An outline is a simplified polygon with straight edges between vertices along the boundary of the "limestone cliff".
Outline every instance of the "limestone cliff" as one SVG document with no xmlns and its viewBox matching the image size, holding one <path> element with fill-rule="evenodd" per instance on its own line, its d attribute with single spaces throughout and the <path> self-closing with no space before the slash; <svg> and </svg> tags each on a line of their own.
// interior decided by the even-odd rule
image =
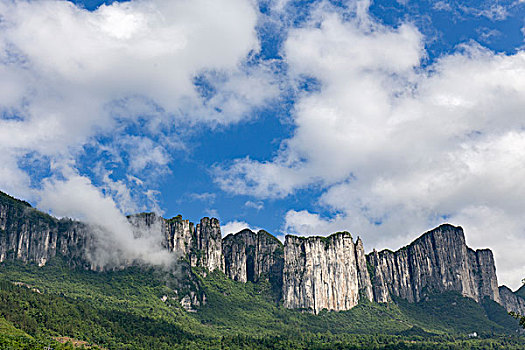
<svg viewBox="0 0 525 350">
<path fill-rule="evenodd" d="M 406 299 L 411 302 L 420 301 L 426 294 L 447 291 L 456 291 L 477 301 L 486 296 L 495 301 L 500 302 L 493 256 L 491 250 L 480 250 L 474 251 L 466 246 L 464 234 L 462 228 L 449 225 L 443 225 L 424 234 L 409 245 L 395 252 L 390 251 L 374 252 L 368 256 L 368 262 L 374 270 L 373 287 L 375 300 L 384 302 L 388 298 L 386 294 Z"/>
<path fill-rule="evenodd" d="M 191 267 L 203 267 L 210 271 L 220 270 L 232 279 L 241 282 L 269 281 L 285 307 L 308 310 L 317 313 L 324 309 L 333 310 L 348 310 L 361 301 L 389 302 L 400 297 L 412 302 L 420 301 L 430 294 L 446 291 L 456 291 L 477 301 L 487 297 L 503 305 L 507 310 L 525 314 L 525 300 L 504 286 L 498 288 L 493 254 L 488 248 L 474 251 L 467 246 L 462 228 L 446 224 L 424 234 L 409 245 L 394 252 L 387 250 L 366 255 L 361 238 L 354 243 L 349 233 L 342 232 L 326 237 L 307 237 L 286 236 L 284 246 L 277 238 L 262 230 L 256 233 L 247 230 L 222 238 L 219 221 L 213 218 L 204 218 L 196 225 L 178 216 L 167 220 L 150 212 L 127 217 L 135 228 L 134 235 L 141 235 L 156 230 L 164 239 L 163 246 L 183 259 L 183 267 L 191 275 Z M 59 220 L 32 208 L 29 204 L 0 192 L 0 262 L 11 258 L 36 263 L 41 266 L 57 255 L 63 256 L 71 265 L 91 269 L 100 269 L 92 262 L 97 260 L 97 242 L 91 227 L 83 223 L 67 219 Z M 191 287 L 196 294 L 198 289 Z"/>
<path fill-rule="evenodd" d="M 225 263 L 225 272 L 227 276 L 234 280 L 242 282 L 257 282 L 261 280 L 265 280 L 270 282 L 276 291 L 280 291 L 282 287 L 282 274 L 284 261 L 283 252 L 283 244 L 276 238 L 262 229 L 256 233 L 248 229 L 246 229 L 234 234 L 230 234 L 223 239 L 223 252 Z"/>
<path fill-rule="evenodd" d="M 288 308 L 308 310 L 317 313 L 324 309 L 333 310 L 348 310 L 358 304 L 359 295 L 358 271 L 356 257 L 356 250 L 351 235 L 346 232 L 340 232 L 327 237 L 311 237 L 305 238 L 286 235 L 284 250 L 283 299 L 284 306 Z"/>
<path fill-rule="evenodd" d="M 355 245 L 356 257 L 357 267 L 358 283 L 360 299 L 364 298 L 370 301 L 374 300 L 373 296 L 373 292 L 371 280 L 369 273 L 368 268 L 366 257 L 362 240 L 358 238 Z"/>
<path fill-rule="evenodd" d="M 94 228 L 80 222 L 68 219 L 58 219 L 34 209 L 26 202 L 18 200 L 0 192 L 0 262 L 9 259 L 16 259 L 26 262 L 33 262 L 43 266 L 50 259 L 58 255 L 62 256 L 72 265 L 95 270 L 102 269 L 94 262 L 99 262 L 100 258 L 98 254 L 96 237 L 93 233 Z M 179 217 L 167 220 L 153 213 L 142 213 L 127 217 L 134 228 L 134 236 L 140 236 L 149 230 L 159 230 L 159 234 L 165 238 L 163 244 L 165 248 L 186 258 L 195 266 L 200 266 L 211 270 L 218 269 L 224 271 L 224 265 L 222 251 L 222 239 L 218 219 L 203 218 L 196 228 L 192 223 Z M 134 261 L 117 261 L 115 267 L 126 266 Z"/>
<path fill-rule="evenodd" d="M 170 251 L 179 253 L 183 256 L 189 256 L 192 247 L 194 242 L 194 236 L 195 228 L 193 223 L 188 220 L 183 220 L 180 215 L 171 219 L 165 220 L 165 227 L 166 246 Z"/>
<path fill-rule="evenodd" d="M 35 262 L 41 267 L 50 259 L 58 254 L 63 256 L 71 262 L 71 264 L 89 267 L 89 263 L 85 258 L 93 244 L 87 225 L 66 219 L 58 220 L 34 209 L 26 202 L 20 201 L 0 192 L 0 262 L 9 259 L 16 259 L 27 262 Z"/>
<path fill-rule="evenodd" d="M 188 220 L 183 220 L 180 215 L 170 219 L 165 219 L 153 213 L 143 213 L 127 217 L 137 230 L 138 234 L 145 228 L 159 230 L 159 234 L 164 238 L 163 246 L 170 251 L 182 258 L 186 258 L 193 267 L 204 267 L 211 271 L 218 269 L 224 272 L 224 261 L 222 251 L 222 239 L 219 221 L 214 218 L 203 218 L 196 226 Z"/>
<path fill-rule="evenodd" d="M 206 217 L 201 219 L 195 230 L 194 242 L 191 249 L 190 255 L 190 259 L 192 266 L 197 266 L 204 267 L 211 271 L 217 269 L 224 272 L 224 258 L 222 252 L 222 238 L 219 221 L 215 218 L 210 218 Z"/>
<path fill-rule="evenodd" d="M 505 286 L 499 287 L 500 298 L 501 302 L 500 303 L 507 311 L 511 312 L 515 312 L 521 315 L 525 315 L 525 299 L 519 296 L 512 292 L 509 288 Z"/>
</svg>

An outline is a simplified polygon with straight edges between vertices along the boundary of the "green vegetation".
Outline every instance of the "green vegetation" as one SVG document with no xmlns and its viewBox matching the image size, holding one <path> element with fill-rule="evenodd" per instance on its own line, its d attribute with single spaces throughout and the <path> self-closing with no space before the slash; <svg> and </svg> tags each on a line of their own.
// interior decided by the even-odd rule
<svg viewBox="0 0 525 350">
<path fill-rule="evenodd" d="M 31 206 L 28 202 L 20 200 L 9 195 L 1 191 L 0 192 L 0 204 L 7 204 L 12 205 L 12 204 L 24 207 L 31 207 Z"/>
<path fill-rule="evenodd" d="M 138 267 L 100 273 L 70 268 L 60 259 L 54 259 L 42 268 L 29 264 L 11 262 L 0 265 L 0 349 L 43 349 L 46 345 L 58 349 L 73 349 L 73 344 L 111 349 L 392 349 L 521 349 L 525 347 L 525 339 L 514 335 L 517 322 L 504 314 L 499 306 L 490 301 L 478 303 L 454 293 L 436 295 L 420 303 L 410 304 L 401 300 L 388 304 L 364 303 L 347 312 L 322 312 L 318 315 L 285 309 L 276 302 L 269 282 L 243 284 L 228 279 L 220 272 L 206 273 L 201 269 L 195 269 L 191 283 L 177 277 L 172 272 Z M 177 300 L 196 287 L 206 295 L 206 303 L 195 313 L 185 312 Z M 469 339 L 467 334 L 476 331 L 479 338 Z M 61 339 L 72 340 L 69 344 L 58 343 Z"/>
<path fill-rule="evenodd" d="M 261 236 L 265 237 L 267 242 L 271 242 L 276 243 L 283 248 L 284 248 L 284 244 L 278 239 L 275 236 L 264 230 L 260 230 L 256 233 L 260 236 Z"/>
<path fill-rule="evenodd" d="M 464 297 L 455 292 L 443 292 L 445 293 L 435 294 L 418 303 L 410 303 L 402 299 L 396 299 L 396 303 L 401 310 L 403 314 L 407 315 L 417 325 L 424 327 L 431 325 L 433 330 L 437 331 L 451 333 L 461 333 L 466 334 L 475 332 L 479 334 L 489 335 L 514 332 L 518 328 L 517 323 L 508 316 L 506 310 L 501 306 L 491 300 L 484 299 L 480 304 L 476 302 L 472 299 Z"/>
<path fill-rule="evenodd" d="M 182 223 L 183 220 L 182 215 L 181 216 L 180 214 L 176 216 L 166 220 L 169 223 Z"/>
</svg>

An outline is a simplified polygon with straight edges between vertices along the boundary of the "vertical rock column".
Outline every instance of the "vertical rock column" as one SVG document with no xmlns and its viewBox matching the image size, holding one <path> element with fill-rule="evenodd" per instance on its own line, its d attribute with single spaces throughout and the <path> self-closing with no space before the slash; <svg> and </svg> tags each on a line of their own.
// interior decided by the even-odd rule
<svg viewBox="0 0 525 350">
<path fill-rule="evenodd" d="M 257 239 L 255 233 L 248 229 L 246 229 L 234 234 L 230 234 L 223 239 L 223 251 L 225 262 L 225 274 L 233 280 L 246 283 L 249 279 L 250 275 L 252 283 L 253 281 L 254 270 L 255 248 Z M 250 265 L 247 261 L 250 260 Z"/>
<path fill-rule="evenodd" d="M 284 253 L 283 288 L 283 303 L 286 308 L 303 309 L 318 313 L 323 309 L 334 310 L 347 310 L 357 305 L 359 298 L 359 290 L 355 247 L 350 234 L 346 232 L 334 234 L 326 238 L 322 237 L 316 237 L 302 238 L 288 235 L 285 240 Z"/>
<path fill-rule="evenodd" d="M 382 263 L 378 252 L 374 249 L 372 253 L 367 256 L 367 261 L 370 266 L 372 266 L 372 275 L 370 276 L 372 285 L 374 300 L 379 303 L 385 303 L 390 301 L 390 297 L 389 292 L 383 273 Z"/>
<path fill-rule="evenodd" d="M 264 230 L 257 231 L 257 241 L 255 249 L 254 270 L 254 279 L 257 281 L 263 279 L 269 281 L 275 289 L 282 290 L 284 256 L 283 245 L 277 238 Z"/>
<path fill-rule="evenodd" d="M 265 231 L 261 230 L 255 233 L 248 229 L 245 229 L 235 234 L 231 234 L 223 239 L 223 251 L 225 263 L 225 274 L 233 280 L 243 282 L 257 282 L 261 280 L 269 281 L 274 292 L 279 295 L 282 291 L 283 269 L 284 258 L 283 257 L 283 245 L 277 238 Z"/>
<path fill-rule="evenodd" d="M 180 215 L 164 221 L 165 222 L 165 227 L 166 247 L 171 251 L 184 257 L 189 256 L 194 239 L 194 233 L 195 231 L 194 224 L 187 220 L 183 220 Z"/>
<path fill-rule="evenodd" d="M 355 249 L 356 255 L 357 269 L 359 292 L 359 296 L 360 300 L 363 298 L 369 301 L 374 301 L 372 287 L 370 276 L 368 270 L 366 257 L 362 240 L 359 237 L 356 242 Z"/>
<path fill-rule="evenodd" d="M 210 218 L 206 217 L 201 219 L 199 224 L 197 224 L 195 232 L 194 241 L 190 255 L 191 266 L 197 266 L 204 267 L 211 271 L 218 269 L 224 272 L 224 258 L 222 252 L 222 239 L 219 221 L 215 218 Z"/>
<path fill-rule="evenodd" d="M 477 285 L 477 293 L 480 299 L 486 296 L 495 301 L 501 303 L 500 296 L 496 274 L 495 264 L 492 251 L 488 249 L 481 249 L 475 251 L 476 260 L 471 262 L 471 268 L 475 269 L 475 274 L 478 278 L 476 279 Z"/>
</svg>

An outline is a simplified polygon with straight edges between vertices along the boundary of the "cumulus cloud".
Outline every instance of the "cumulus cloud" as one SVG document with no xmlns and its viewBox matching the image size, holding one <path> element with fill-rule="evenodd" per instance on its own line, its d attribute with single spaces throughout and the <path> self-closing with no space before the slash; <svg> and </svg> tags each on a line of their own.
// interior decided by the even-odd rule
<svg viewBox="0 0 525 350">
<path fill-rule="evenodd" d="M 259 229 L 255 228 L 252 228 L 247 222 L 234 220 L 234 221 L 227 222 L 226 224 L 221 225 L 221 232 L 223 236 L 224 237 L 228 235 L 229 234 L 234 234 L 243 230 L 244 229 L 249 229 L 253 231 L 257 231 Z"/>
<path fill-rule="evenodd" d="M 35 1 L 3 2 L 0 6 L 1 25 L 0 30 L 0 91 L 5 91 L 0 98 L 0 145 L 5 157 L 17 158 L 30 150 L 49 157 L 71 153 L 87 143 L 93 135 L 123 132 L 119 128 L 123 123 L 146 119 L 144 129 L 151 127 L 157 133 L 178 118 L 192 123 L 206 121 L 226 123 L 238 120 L 244 116 L 229 109 L 227 114 L 219 113 L 213 103 L 207 108 L 193 83 L 194 76 L 210 71 L 220 71 L 229 97 L 222 99 L 239 100 L 236 105 L 259 103 L 271 93 L 268 88 L 262 96 L 251 89 L 253 96 L 246 94 L 239 98 L 231 87 L 229 78 L 249 84 L 255 79 L 264 83 L 264 73 L 254 71 L 256 78 L 242 69 L 242 63 L 250 52 L 259 49 L 254 29 L 257 15 L 250 2 L 242 0 L 228 1 L 151 1 L 116 2 L 109 6 L 103 5 L 93 12 L 82 9 L 67 1 Z M 142 137 L 128 137 L 124 145 L 132 144 L 138 146 L 130 153 L 132 170 L 140 170 L 152 162 L 162 165 L 167 163 L 166 151 Z M 19 188 L 12 178 L 6 174 L 1 183 L 10 189 Z M 234 108 L 241 113 L 245 110 L 238 106 Z M 154 156 L 145 160 L 144 153 Z"/>
<path fill-rule="evenodd" d="M 215 200 L 216 196 L 216 194 L 208 192 L 205 192 L 201 193 L 193 193 L 189 196 L 193 199 L 201 201 L 212 202 Z"/>
<path fill-rule="evenodd" d="M 258 211 L 263 209 L 264 207 L 264 203 L 261 201 L 246 201 L 244 205 L 249 208 L 252 208 L 257 210 Z"/>
<path fill-rule="evenodd" d="M 475 247 L 491 247 L 495 252 L 502 282 L 517 286 L 525 270 L 525 259 L 505 253 L 525 244 L 524 225 L 519 223 L 524 204 L 523 166 L 524 161 L 525 53 L 521 51 L 511 55 L 496 54 L 473 42 L 464 43 L 452 54 L 443 56 L 427 68 L 420 65 L 424 57 L 423 38 L 416 28 L 408 23 L 392 28 L 377 23 L 357 6 L 350 15 L 343 15 L 327 6 L 321 6 L 307 25 L 290 31 L 284 50 L 291 79 L 314 78 L 321 84 L 318 92 L 300 92 L 293 115 L 295 127 L 294 135 L 283 142 L 276 157 L 265 161 L 238 159 L 232 165 L 217 170 L 218 182 L 226 191 L 264 198 L 285 196 L 314 185 L 324 191 L 318 202 L 329 214 L 322 215 L 306 211 L 289 211 L 285 219 L 285 230 L 305 234 L 324 234 L 344 229 L 363 235 L 368 248 L 397 248 L 433 226 L 446 220 L 465 227 L 468 241 Z M 500 240 L 501 229 L 513 239 Z"/>
<path fill-rule="evenodd" d="M 247 117 L 250 110 L 278 94 L 278 87 L 273 82 L 273 72 L 262 65 L 251 65 L 247 63 L 260 48 L 255 29 L 259 14 L 250 0 L 204 0 L 186 1 L 142 0 L 102 5 L 94 11 L 85 10 L 68 1 L 0 1 L 0 163 L 0 188 L 17 196 L 40 201 L 42 207 L 57 215 L 83 219 L 104 228 L 108 241 L 131 238 L 123 213 L 144 207 L 134 202 L 133 190 L 137 185 L 155 209 L 155 190 L 147 187 L 151 179 L 168 171 L 170 152 L 185 149 L 176 131 L 200 124 L 207 126 L 235 123 Z M 98 176 L 97 184 L 81 174 L 78 158 L 86 154 L 86 148 L 95 154 L 95 163 L 86 165 L 93 176 Z M 35 167 L 21 167 L 21 161 L 28 156 L 41 160 L 45 175 L 35 174 Z M 195 82 L 203 77 L 213 94 L 204 95 Z M 143 256 L 150 253 L 135 249 L 134 240 L 125 250 Z M 125 175 L 119 177 L 113 170 L 116 164 L 122 165 Z M 120 217 L 114 227 L 110 222 L 119 212 Z"/>
</svg>

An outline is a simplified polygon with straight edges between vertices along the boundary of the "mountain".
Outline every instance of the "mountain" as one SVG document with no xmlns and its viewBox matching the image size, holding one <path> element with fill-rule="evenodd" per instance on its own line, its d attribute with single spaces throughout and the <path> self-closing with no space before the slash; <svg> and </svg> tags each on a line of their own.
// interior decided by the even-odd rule
<svg viewBox="0 0 525 350">
<path fill-rule="evenodd" d="M 516 294 L 504 286 L 498 286 L 493 256 L 489 249 L 474 251 L 466 246 L 463 228 L 445 224 L 424 234 L 409 245 L 394 252 L 386 250 L 366 255 L 360 237 L 355 241 L 349 232 L 339 232 L 327 237 L 308 237 L 286 236 L 284 244 L 266 231 L 253 232 L 248 230 L 222 237 L 218 219 L 204 218 L 196 225 L 178 216 L 168 220 L 149 212 L 130 216 L 128 220 L 134 227 L 155 229 L 162 238 L 161 248 L 172 253 L 177 264 L 175 270 L 148 267 L 135 260 L 106 269 L 93 259 L 98 243 L 89 225 L 68 219 L 58 220 L 33 208 L 27 203 L 0 192 L 0 277 L 0 290 L 11 307 L 0 307 L 0 313 L 11 325 L 30 337 L 36 334 L 71 336 L 78 333 L 91 342 L 107 346 L 112 342 L 93 336 L 104 331 L 98 328 L 89 335 L 87 330 L 57 328 L 53 323 L 26 331 L 27 320 L 22 322 L 16 315 L 27 313 L 18 300 L 30 299 L 41 314 L 48 312 L 48 302 L 66 305 L 74 315 L 77 308 L 94 307 L 93 321 L 111 324 L 111 339 L 125 342 L 126 334 L 135 334 L 151 326 L 150 316 L 165 323 L 163 327 L 174 327 L 182 333 L 176 340 L 168 335 L 156 341 L 137 335 L 135 347 L 140 348 L 148 341 L 172 345 L 184 342 L 214 342 L 225 334 L 248 337 L 247 344 L 259 343 L 262 338 L 274 345 L 276 336 L 283 341 L 306 330 L 307 338 L 321 332 L 331 342 L 341 336 L 351 344 L 362 335 L 384 333 L 394 337 L 416 338 L 423 343 L 442 334 L 464 334 L 474 332 L 490 335 L 516 333 L 517 323 L 505 314 L 507 310 L 525 314 L 525 300 L 519 290 Z M 115 328 L 130 316 L 138 326 L 125 332 Z M 111 308 L 122 315 L 117 321 L 106 312 Z M 301 347 L 306 340 L 300 337 L 296 344 Z M 151 310 L 144 314 L 143 306 Z"/>
</svg>

